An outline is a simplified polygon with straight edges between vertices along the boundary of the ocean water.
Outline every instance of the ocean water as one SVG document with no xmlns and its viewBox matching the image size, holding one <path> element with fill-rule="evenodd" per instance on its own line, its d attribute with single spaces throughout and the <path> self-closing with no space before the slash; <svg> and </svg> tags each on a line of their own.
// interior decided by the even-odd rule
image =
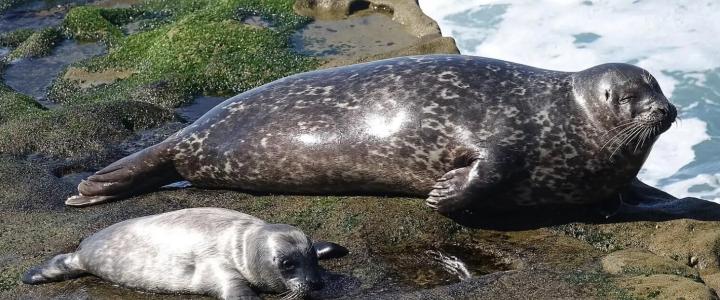
<svg viewBox="0 0 720 300">
<path fill-rule="evenodd" d="M 720 0 L 673 1 L 665 0 L 606 1 L 596 0 L 527 0 L 505 1 L 471 0 L 420 0 L 420 4 L 425 13 L 437 21 L 444 35 L 455 37 L 461 53 L 496 58 L 543 68 L 566 71 L 578 71 L 601 63 L 614 62 L 630 63 L 646 69 L 655 76 L 664 92 L 679 109 L 680 120 L 657 141 L 639 176 L 643 181 L 679 197 L 690 196 L 720 202 Z"/>
</svg>

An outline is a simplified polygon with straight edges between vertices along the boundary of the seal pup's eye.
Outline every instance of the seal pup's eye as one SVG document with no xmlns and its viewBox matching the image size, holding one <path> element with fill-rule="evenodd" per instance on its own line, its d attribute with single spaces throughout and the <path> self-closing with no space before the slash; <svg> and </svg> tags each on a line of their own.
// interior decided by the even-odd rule
<svg viewBox="0 0 720 300">
<path fill-rule="evenodd" d="M 605 94 L 606 100 L 608 100 L 610 96 L 609 90 L 605 90 Z"/>
<path fill-rule="evenodd" d="M 291 261 L 287 260 L 283 260 L 281 263 L 281 268 L 284 270 L 290 270 L 294 269 L 295 266 L 294 265 Z"/>
<path fill-rule="evenodd" d="M 618 101 L 621 104 L 625 104 L 629 102 L 635 98 L 634 96 L 625 96 Z"/>
</svg>

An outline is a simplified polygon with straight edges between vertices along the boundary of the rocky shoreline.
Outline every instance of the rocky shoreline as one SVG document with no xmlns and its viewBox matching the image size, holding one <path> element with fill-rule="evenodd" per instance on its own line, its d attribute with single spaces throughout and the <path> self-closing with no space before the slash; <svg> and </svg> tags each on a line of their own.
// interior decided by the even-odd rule
<svg viewBox="0 0 720 300">
<path fill-rule="evenodd" d="M 698 199 L 678 199 L 637 182 L 625 197 L 628 203 L 615 215 L 607 219 L 575 208 L 557 208 L 499 216 L 474 216 L 483 221 L 462 226 L 425 208 L 422 199 L 369 197 L 255 196 L 235 191 L 172 188 L 97 207 L 78 209 L 63 206 L 81 178 L 116 159 L 158 142 L 189 123 L 176 112 L 180 107 L 191 107 L 207 95 L 224 98 L 292 73 L 411 54 L 458 53 L 452 38 L 442 37 L 436 22 L 424 15 L 414 0 L 338 1 L 321 0 L 121 1 L 60 1 L 56 4 L 15 0 L 0 3 L 1 9 L 32 18 L 55 17 L 61 23 L 44 28 L 18 28 L 0 35 L 0 47 L 6 50 L 2 62 L 4 83 L 0 85 L 0 299 L 206 299 L 200 296 L 146 294 L 118 287 L 93 277 L 39 286 L 21 285 L 20 274 L 56 253 L 72 250 L 83 237 L 120 220 L 183 208 L 213 206 L 238 210 L 274 222 L 293 224 L 315 238 L 334 241 L 349 247 L 351 256 L 323 263 L 326 288 L 312 295 L 317 298 L 430 299 L 716 299 L 720 285 L 720 205 Z M 17 64 L 44 57 L 53 58 L 62 43 L 96 43 L 105 50 L 101 55 L 64 63 L 42 99 L 21 93 L 6 80 Z M 473 276 L 463 280 L 447 271 L 431 252 L 461 260 Z"/>
</svg>

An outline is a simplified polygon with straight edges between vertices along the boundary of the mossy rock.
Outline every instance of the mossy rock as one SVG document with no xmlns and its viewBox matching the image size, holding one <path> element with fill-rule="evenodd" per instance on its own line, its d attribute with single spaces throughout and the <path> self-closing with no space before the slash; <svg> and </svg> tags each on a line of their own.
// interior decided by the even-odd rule
<svg viewBox="0 0 720 300">
<path fill-rule="evenodd" d="M 23 58 L 28 58 L 45 56 L 49 54 L 55 46 L 62 38 L 61 33 L 58 29 L 52 28 L 46 28 L 33 33 L 15 48 L 6 58 L 7 60 L 11 60 Z"/>
<path fill-rule="evenodd" d="M 5 11 L 15 6 L 19 5 L 23 3 L 31 2 L 33 0 L 0 0 L 0 13 Z"/>
<path fill-rule="evenodd" d="M 24 41 L 32 35 L 36 31 L 29 29 L 20 29 L 13 31 L 0 34 L 0 47 L 14 48 L 20 45 Z"/>
<path fill-rule="evenodd" d="M 78 40 L 91 41 L 96 41 L 100 40 L 109 44 L 113 44 L 122 38 L 123 34 L 120 28 L 105 18 L 102 13 L 103 9 L 98 7 L 88 6 L 82 6 L 71 9 L 67 14 L 63 23 L 65 34 Z"/>
<path fill-rule="evenodd" d="M 62 200 L 64 196 L 71 195 L 76 189 L 72 183 L 65 182 L 53 174 L 47 168 L 20 160 L 7 157 L 2 157 L 0 161 L 0 211 L 27 211 L 38 210 L 51 211 L 62 210 L 64 204 Z M 45 201 L 52 198 L 53 200 Z"/>
<path fill-rule="evenodd" d="M 27 155 L 33 153 L 53 157 L 75 160 L 87 160 L 98 161 L 112 154 L 115 145 L 127 137 L 135 131 L 157 126 L 175 118 L 173 112 L 147 103 L 128 101 L 120 102 L 104 102 L 85 105 L 69 106 L 38 115 L 19 117 L 5 122 L 0 128 L 0 153 L 14 155 Z"/>
<path fill-rule="evenodd" d="M 573 285 L 585 286 L 591 289 L 596 299 L 605 299 L 628 300 L 638 300 L 629 291 L 625 289 L 610 276 L 604 272 L 595 270 L 594 271 L 578 270 L 566 275 L 565 280 Z"/>
<path fill-rule="evenodd" d="M 618 244 L 615 239 L 615 235 L 611 232 L 604 231 L 592 226 L 587 226 L 586 224 L 574 223 L 568 224 L 555 226 L 554 230 L 575 238 L 582 240 L 590 244 L 596 248 L 605 251 L 612 251 L 622 249 L 622 246 Z"/>
<path fill-rule="evenodd" d="M 43 113 L 43 107 L 39 104 L 32 98 L 23 94 L 16 92 L 3 84 L 0 84 L 0 125 L 10 120 L 22 117 L 36 116 Z"/>
<path fill-rule="evenodd" d="M 84 6 L 73 8 L 66 17 L 64 27 L 71 36 L 79 39 L 102 40 L 110 44 L 109 54 L 77 65 L 88 72 L 99 72 L 110 69 L 135 70 L 131 77 L 107 85 L 88 89 L 81 89 L 66 80 L 58 80 L 51 89 L 50 99 L 57 102 L 78 104 L 100 101 L 138 100 L 166 107 L 175 107 L 188 103 L 192 95 L 203 94 L 235 94 L 285 76 L 314 69 L 319 65 L 318 60 L 293 53 L 289 41 L 289 34 L 310 20 L 292 13 L 292 1 L 225 0 L 221 1 L 149 1 L 130 9 L 103 9 L 98 7 Z M 161 14 L 164 21 L 154 28 L 125 37 L 117 25 L 136 19 L 155 18 Z M 256 28 L 245 24 L 240 21 L 246 15 L 261 15 L 274 21 L 277 25 L 274 29 Z M 158 91 L 153 87 L 162 82 L 170 83 L 171 90 L 165 89 Z"/>
<path fill-rule="evenodd" d="M 186 87 L 181 86 L 174 81 L 166 81 L 164 80 L 141 86 L 132 92 L 132 98 L 137 101 L 152 103 L 164 107 L 170 108 L 177 107 L 192 101 L 191 97 L 189 97 Z"/>
</svg>

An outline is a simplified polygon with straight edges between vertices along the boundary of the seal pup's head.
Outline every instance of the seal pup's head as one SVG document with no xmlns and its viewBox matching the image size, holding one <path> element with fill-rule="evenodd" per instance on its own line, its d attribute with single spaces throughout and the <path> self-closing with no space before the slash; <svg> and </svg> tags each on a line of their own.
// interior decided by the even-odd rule
<svg viewBox="0 0 720 300">
<path fill-rule="evenodd" d="M 345 248 L 336 244 L 327 242 L 319 242 L 320 248 L 314 246 L 311 240 L 300 230 L 292 226 L 284 224 L 265 224 L 254 229 L 245 235 L 242 241 L 244 249 L 243 256 L 240 260 L 245 268 L 240 268 L 248 281 L 257 288 L 263 291 L 269 292 L 284 293 L 284 299 L 300 299 L 306 296 L 312 290 L 322 289 L 323 283 L 319 273 L 318 259 L 340 257 L 348 252 Z"/>
<path fill-rule="evenodd" d="M 655 78 L 643 69 L 629 64 L 611 63 L 597 66 L 572 74 L 573 90 L 576 100 L 593 124 L 604 134 L 603 147 L 612 151 L 611 156 L 621 149 L 627 149 L 635 153 L 644 153 L 645 155 L 658 136 L 669 128 L 677 116 L 677 110 L 664 95 Z"/>
</svg>

